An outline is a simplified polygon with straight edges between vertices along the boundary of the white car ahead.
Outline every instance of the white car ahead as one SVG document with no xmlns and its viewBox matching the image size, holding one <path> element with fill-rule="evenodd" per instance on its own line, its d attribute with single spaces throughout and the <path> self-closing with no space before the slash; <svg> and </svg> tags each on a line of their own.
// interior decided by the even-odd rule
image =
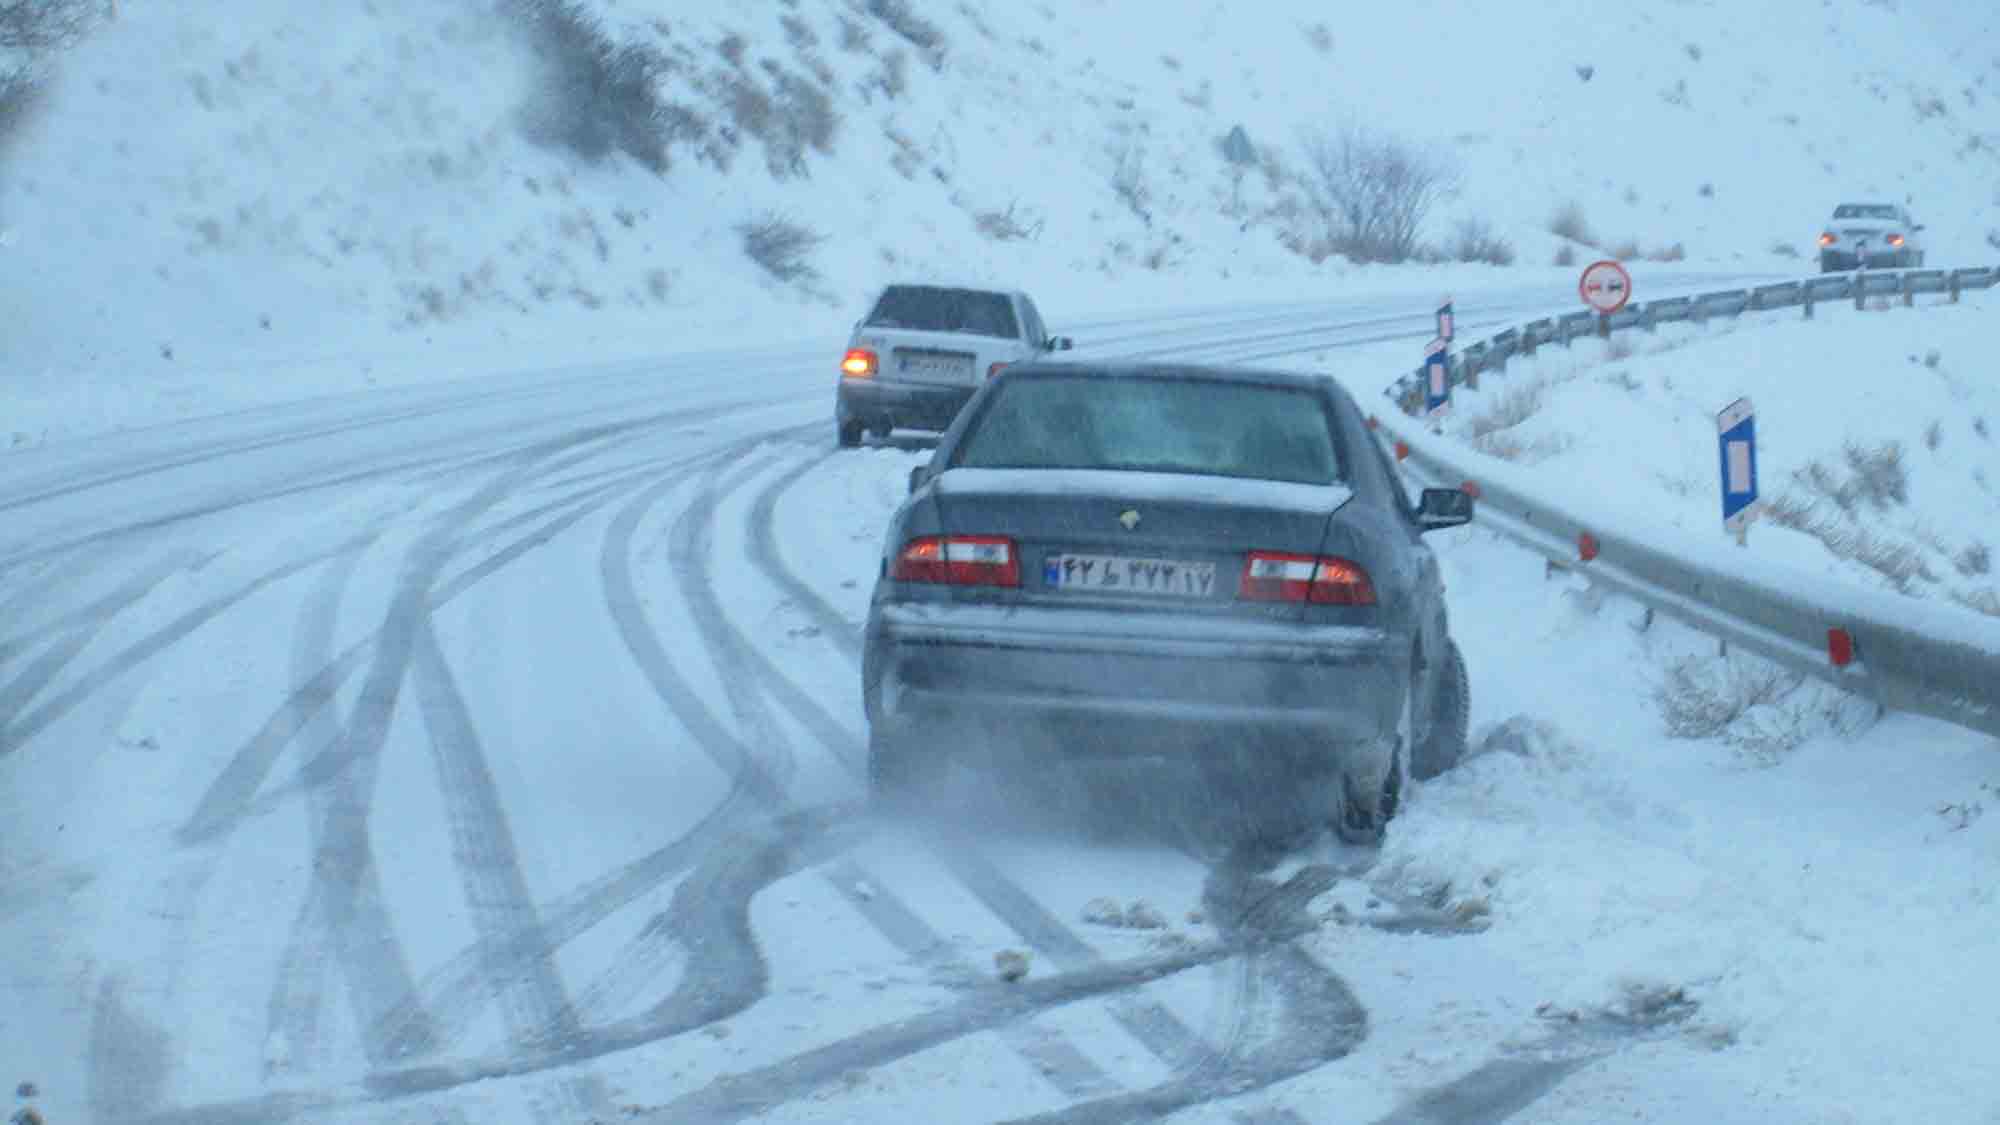
<svg viewBox="0 0 2000 1125">
<path fill-rule="evenodd" d="M 1843 203 L 1836 207 L 1831 220 L 1818 238 L 1822 272 L 1857 269 L 1864 265 L 1871 268 L 1908 268 L 1923 266 L 1924 250 L 1920 236 L 1925 228 L 1914 221 L 1907 210 L 1897 205 L 1882 203 Z"/>
<path fill-rule="evenodd" d="M 835 409 L 840 446 L 859 446 L 864 431 L 885 439 L 894 428 L 907 428 L 943 432 L 978 387 L 1005 366 L 1073 347 L 1070 338 L 1049 335 L 1034 302 L 1023 292 L 906 282 L 885 287 L 856 326 L 842 361 Z"/>
</svg>

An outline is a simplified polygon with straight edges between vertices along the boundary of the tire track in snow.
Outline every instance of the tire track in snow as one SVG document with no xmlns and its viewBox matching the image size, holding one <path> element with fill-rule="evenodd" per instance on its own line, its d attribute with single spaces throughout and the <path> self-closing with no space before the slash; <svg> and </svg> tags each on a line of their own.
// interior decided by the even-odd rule
<svg viewBox="0 0 2000 1125">
<path fill-rule="evenodd" d="M 708 565 L 716 507 L 721 495 L 747 483 L 758 466 L 749 466 L 729 483 L 699 495 L 676 522 L 676 573 L 682 575 L 690 612 L 730 692 L 739 723 L 769 745 L 784 745 L 758 690 L 768 694 L 839 760 L 849 776 L 865 780 L 869 757 L 859 741 L 744 636 L 723 610 Z M 881 887 L 881 879 L 872 879 L 850 860 L 836 871 L 825 874 L 839 894 L 900 952 L 922 965 L 964 977 L 975 972 L 971 965 L 946 957 L 947 945 L 909 906 L 879 890 L 865 894 L 861 887 Z M 1065 1037 L 1045 1027 L 1009 1027 L 1007 1042 L 1067 1097 L 1092 1097 L 1119 1085 Z M 807 458 L 806 469 L 821 459 Z"/>
<path fill-rule="evenodd" d="M 423 628 L 427 629 L 440 575 L 462 530 L 482 513 L 502 501 L 538 467 L 567 451 L 583 449 L 606 439 L 608 433 L 588 431 L 528 447 L 481 487 L 432 520 L 405 557 L 388 610 L 374 638 L 370 662 L 355 705 L 334 744 L 322 749 L 314 761 L 339 764 L 327 786 L 310 788 L 311 884 L 286 944 L 274 997 L 297 997 L 305 1003 L 318 994 L 308 986 L 293 988 L 312 963 L 315 943 L 329 944 L 344 973 L 346 989 L 365 1056 L 375 1068 L 437 1049 L 437 1031 L 412 1003 L 417 991 L 407 956 L 387 914 L 369 827 L 377 770 Z"/>
<path fill-rule="evenodd" d="M 8 717 L 19 713 L 123 611 L 141 601 L 163 581 L 193 564 L 200 557 L 192 552 L 175 552 L 136 572 L 110 592 L 40 628 L 0 642 L 0 665 L 4 665 L 42 636 L 60 636 L 12 680 L 0 685 L 0 738 L 4 738 Z"/>
<path fill-rule="evenodd" d="M 488 982 L 496 997 L 510 1044 L 518 1048 L 574 1042 L 579 1034 L 578 1020 L 523 873 L 513 833 L 470 712 L 442 650 L 428 614 L 418 626 L 411 675 L 445 803 L 454 860 L 483 957 Z M 590 1075 L 568 1077 L 557 1084 L 563 1117 L 593 1117 L 610 1106 L 602 1080 Z"/>
<path fill-rule="evenodd" d="M 39 734 L 99 690 L 177 644 L 231 608 L 267 588 L 324 561 L 350 547 L 352 542 L 310 553 L 245 582 L 225 594 L 204 601 L 121 650 L 64 691 L 59 692 L 0 731 L 0 760 L 25 747 Z"/>
</svg>

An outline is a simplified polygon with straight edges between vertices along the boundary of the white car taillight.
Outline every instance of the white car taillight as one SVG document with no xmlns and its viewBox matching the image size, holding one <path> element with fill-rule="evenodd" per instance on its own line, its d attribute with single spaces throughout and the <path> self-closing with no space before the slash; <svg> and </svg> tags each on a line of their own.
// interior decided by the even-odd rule
<svg viewBox="0 0 2000 1125">
<path fill-rule="evenodd" d="M 1239 587 L 1239 598 L 1245 600 L 1295 602 L 1342 605 L 1372 605 L 1376 603 L 1375 592 L 1367 572 L 1358 564 L 1345 558 L 1258 551 L 1250 553 L 1246 560 Z"/>
<path fill-rule="evenodd" d="M 872 377 L 878 369 L 878 360 L 875 351 L 862 348 L 851 348 L 846 352 L 840 365 L 843 375 L 855 378 L 863 378 Z"/>
<path fill-rule="evenodd" d="M 926 536 L 908 540 L 891 565 L 891 578 L 897 581 L 959 585 L 1018 587 L 1020 583 L 1018 551 L 1011 537 L 972 535 L 968 536 Z"/>
</svg>

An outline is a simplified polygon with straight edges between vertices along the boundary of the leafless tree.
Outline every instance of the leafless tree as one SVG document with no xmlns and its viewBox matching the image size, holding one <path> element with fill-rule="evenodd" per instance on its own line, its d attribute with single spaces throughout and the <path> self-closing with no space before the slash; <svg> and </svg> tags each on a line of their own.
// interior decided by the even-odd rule
<svg viewBox="0 0 2000 1125">
<path fill-rule="evenodd" d="M 0 48 L 9 48 L 36 54 L 65 48 L 74 44 L 99 20 L 108 14 L 103 0 L 0 0 Z"/>
<path fill-rule="evenodd" d="M 1331 132 L 1311 132 L 1305 138 L 1309 193 L 1337 251 L 1360 261 L 1403 262 L 1416 252 L 1423 223 L 1434 205 L 1456 186 L 1457 176 L 1450 160 L 1362 126 L 1349 124 Z"/>
</svg>

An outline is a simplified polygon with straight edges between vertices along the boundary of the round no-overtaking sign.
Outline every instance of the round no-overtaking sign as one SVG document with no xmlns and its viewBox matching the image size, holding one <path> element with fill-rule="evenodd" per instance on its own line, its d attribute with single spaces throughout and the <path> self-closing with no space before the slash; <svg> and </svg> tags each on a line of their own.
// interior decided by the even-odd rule
<svg viewBox="0 0 2000 1125">
<path fill-rule="evenodd" d="M 1630 298 L 1632 286 L 1629 275 L 1621 264 L 1612 260 L 1602 260 L 1593 263 L 1585 269 L 1579 283 L 1579 291 L 1583 302 L 1600 313 L 1607 315 L 1614 313 L 1624 306 Z"/>
</svg>

